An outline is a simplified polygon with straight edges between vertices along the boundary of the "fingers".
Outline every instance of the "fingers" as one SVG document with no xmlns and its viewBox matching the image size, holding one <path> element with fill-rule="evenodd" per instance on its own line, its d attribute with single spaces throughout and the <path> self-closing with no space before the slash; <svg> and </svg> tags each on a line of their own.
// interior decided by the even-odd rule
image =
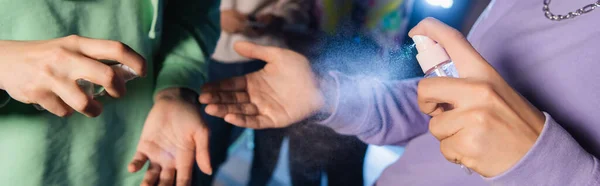
<svg viewBox="0 0 600 186">
<path fill-rule="evenodd" d="M 145 174 L 145 175 L 141 184 L 141 186 L 155 186 L 155 185 L 158 180 L 159 176 L 161 173 L 161 168 L 159 164 L 151 162 L 147 171 Z"/>
<path fill-rule="evenodd" d="M 116 73 L 111 67 L 100 62 L 83 56 L 74 55 L 74 60 L 72 65 L 77 67 L 78 70 L 72 72 L 74 77 L 71 77 L 72 80 L 83 79 L 89 81 L 95 84 L 103 86 L 109 95 L 113 97 L 118 98 L 124 96 L 126 90 L 125 86 L 125 82 L 122 76 Z"/>
<path fill-rule="evenodd" d="M 72 108 L 77 111 L 89 117 L 95 117 L 99 115 L 102 111 L 102 106 L 99 102 L 94 100 L 83 92 L 75 82 L 69 82 L 69 80 L 65 80 L 57 83 L 53 86 L 53 91 L 67 104 Z"/>
<path fill-rule="evenodd" d="M 238 76 L 240 77 L 236 77 L 227 79 L 220 81 L 210 83 L 206 83 L 202 88 L 203 93 L 204 92 L 225 91 L 242 91 L 246 90 L 247 86 L 246 79 L 244 76 Z"/>
<path fill-rule="evenodd" d="M 447 139 L 440 141 L 440 150 L 442 154 L 449 162 L 457 164 L 464 164 L 464 156 L 460 153 L 456 147 L 461 147 L 456 145 L 460 145 L 457 140 L 459 138 L 447 138 Z"/>
<path fill-rule="evenodd" d="M 459 77 L 486 77 L 490 75 L 490 70 L 495 71 L 481 56 L 464 37 L 459 31 L 449 26 L 434 18 L 426 18 L 417 25 L 409 32 L 409 36 L 422 35 L 426 36 L 437 42 L 446 50 L 453 61 L 454 61 L 459 73 Z"/>
<path fill-rule="evenodd" d="M 234 125 L 247 128 L 261 129 L 274 127 L 275 125 L 273 121 L 267 117 L 262 115 L 257 115 L 251 116 L 239 114 L 227 114 L 224 118 L 224 120 Z"/>
<path fill-rule="evenodd" d="M 152 142 L 142 141 L 140 141 L 138 145 L 138 152 L 140 152 L 147 156 L 149 160 L 160 163 L 163 163 L 165 160 L 164 155 L 165 157 L 165 154 L 161 148 L 159 146 Z"/>
<path fill-rule="evenodd" d="M 209 140 L 209 134 L 207 130 L 201 130 L 197 132 L 193 136 L 195 144 L 196 161 L 199 166 L 200 170 L 206 174 L 211 175 L 212 175 L 212 170 L 210 162 L 209 147 L 208 138 Z"/>
<path fill-rule="evenodd" d="M 158 186 L 173 186 L 175 181 L 175 171 L 177 171 L 173 168 L 165 168 L 163 167 L 160 173 L 160 180 Z"/>
<path fill-rule="evenodd" d="M 72 50 L 80 52 L 85 55 L 91 58 L 99 60 L 111 60 L 116 61 L 129 67 L 134 70 L 137 74 L 141 76 L 145 76 L 146 72 L 146 63 L 144 58 L 140 55 L 134 51 L 128 46 L 120 42 L 107 40 L 93 39 L 84 37 L 76 36 L 71 36 L 67 39 L 71 39 L 75 45 Z"/>
<path fill-rule="evenodd" d="M 38 104 L 48 111 L 57 116 L 62 117 L 66 117 L 72 114 L 73 113 L 73 109 L 69 106 L 61 99 L 57 96 L 53 94 L 50 94 L 39 101 L 38 100 Z"/>
<path fill-rule="evenodd" d="M 429 130 L 431 134 L 441 141 L 446 139 L 452 136 L 457 133 L 464 128 L 464 124 L 468 123 L 464 117 L 460 117 L 465 112 L 461 110 L 452 110 L 454 111 L 449 111 L 438 115 L 431 118 L 429 124 Z"/>
<path fill-rule="evenodd" d="M 255 43 L 240 41 L 242 42 L 236 42 L 234 45 L 234 50 L 241 55 L 248 58 L 257 59 L 270 63 L 280 62 L 280 59 L 279 61 L 281 55 L 286 55 L 287 51 L 286 49 L 279 48 L 275 47 L 271 47 L 259 45 L 253 44 Z"/>
<path fill-rule="evenodd" d="M 250 102 L 250 98 L 247 92 L 207 92 L 202 94 L 201 94 L 199 98 L 200 103 L 207 104 L 213 104 L 218 103 L 216 104 L 231 103 L 246 103 Z"/>
<path fill-rule="evenodd" d="M 194 164 L 194 153 L 196 153 L 192 150 L 178 150 L 175 157 L 176 158 L 175 162 L 175 166 L 177 171 L 176 178 L 176 185 L 179 186 L 187 186 L 191 184 L 192 172 L 192 171 Z"/>
<path fill-rule="evenodd" d="M 454 109 L 476 104 L 486 104 L 493 103 L 499 99 L 491 84 L 483 82 L 459 78 L 436 77 L 434 78 L 427 78 L 420 80 L 417 90 L 419 106 L 422 112 L 434 116 L 440 113 L 439 110 L 440 109 L 439 104 L 444 103 L 450 104 Z"/>
<path fill-rule="evenodd" d="M 138 151 L 136 153 L 128 166 L 128 171 L 132 173 L 139 171 L 144 165 L 148 160 L 148 157 L 142 153 Z"/>
<path fill-rule="evenodd" d="M 234 114 L 251 115 L 255 115 L 259 114 L 258 108 L 253 104 L 249 103 L 245 103 L 247 104 L 212 104 L 208 105 L 205 109 L 205 112 L 210 115 L 222 118 L 226 116 L 228 114 Z"/>
</svg>

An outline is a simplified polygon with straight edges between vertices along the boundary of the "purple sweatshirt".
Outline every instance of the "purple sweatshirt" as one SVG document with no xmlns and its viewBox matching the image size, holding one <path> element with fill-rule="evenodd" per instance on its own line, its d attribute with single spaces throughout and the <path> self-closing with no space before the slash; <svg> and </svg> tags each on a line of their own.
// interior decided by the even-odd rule
<svg viewBox="0 0 600 186">
<path fill-rule="evenodd" d="M 449 162 L 443 157 L 439 149 L 439 143 L 428 131 L 429 117 L 419 112 L 415 90 L 419 79 L 399 81 L 382 81 L 365 77 L 350 77 L 334 72 L 329 73 L 336 81 L 339 93 L 335 113 L 321 123 L 343 134 L 356 135 L 365 142 L 377 145 L 399 145 L 406 146 L 405 152 L 398 161 L 386 168 L 376 183 L 381 186 L 398 185 L 540 185 L 576 186 L 600 185 L 600 168 L 598 160 L 600 154 L 600 73 L 597 69 L 600 65 L 600 9 L 571 20 L 557 22 L 546 19 L 542 11 L 542 0 L 494 0 L 481 16 L 469 35 L 468 39 L 484 58 L 496 68 L 510 85 L 546 114 L 546 119 L 543 131 L 530 151 L 514 166 L 502 174 L 491 178 L 484 178 L 476 174 L 468 175 L 457 165 Z M 564 14 L 594 2 L 596 0 L 553 0 L 549 8 L 556 14 Z"/>
</svg>

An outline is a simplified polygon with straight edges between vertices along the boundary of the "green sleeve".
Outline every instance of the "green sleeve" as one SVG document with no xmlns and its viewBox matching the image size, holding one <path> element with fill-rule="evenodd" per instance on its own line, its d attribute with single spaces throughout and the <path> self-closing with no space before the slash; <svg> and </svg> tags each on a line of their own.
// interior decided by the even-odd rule
<svg viewBox="0 0 600 186">
<path fill-rule="evenodd" d="M 155 72 L 158 73 L 156 83 L 154 94 L 162 90 L 175 87 L 188 88 L 199 93 L 201 87 L 206 81 L 207 77 L 207 64 L 210 55 L 213 51 L 219 36 L 219 1 L 207 0 L 177 0 L 175 1 L 165 1 L 166 5 L 162 22 L 163 33 L 161 37 L 161 44 L 157 58 Z"/>
<path fill-rule="evenodd" d="M 0 90 L 0 108 L 3 107 L 9 102 L 10 98 L 10 97 L 6 91 L 2 90 Z"/>
</svg>

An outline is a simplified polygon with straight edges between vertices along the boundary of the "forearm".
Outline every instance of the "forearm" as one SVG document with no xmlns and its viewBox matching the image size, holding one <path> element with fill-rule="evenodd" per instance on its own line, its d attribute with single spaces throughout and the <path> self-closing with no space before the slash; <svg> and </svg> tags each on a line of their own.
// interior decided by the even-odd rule
<svg viewBox="0 0 600 186">
<path fill-rule="evenodd" d="M 331 112 L 330 116 L 318 123 L 330 127 L 339 133 L 350 135 L 355 135 L 367 143 L 379 145 L 402 145 L 420 134 L 427 132 L 428 126 L 429 116 L 421 113 L 418 107 L 416 95 L 416 90 L 418 79 L 414 79 L 401 81 L 385 82 L 376 79 L 365 77 L 349 77 L 339 73 L 330 73 L 334 83 L 332 86 L 334 93 L 324 91 L 327 99 L 329 103 L 324 112 Z"/>
</svg>

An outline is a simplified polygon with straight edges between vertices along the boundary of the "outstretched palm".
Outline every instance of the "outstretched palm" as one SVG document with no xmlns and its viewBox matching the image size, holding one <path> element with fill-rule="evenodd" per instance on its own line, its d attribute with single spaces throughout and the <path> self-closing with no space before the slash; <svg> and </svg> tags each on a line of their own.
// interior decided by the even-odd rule
<svg viewBox="0 0 600 186">
<path fill-rule="evenodd" d="M 208 148 L 208 130 L 205 126 L 201 117 L 198 104 L 180 98 L 163 98 L 157 100 L 148 116 L 142 132 L 136 153 L 128 168 L 130 172 L 138 172 L 149 160 L 149 167 L 141 185 L 147 186 L 154 185 L 167 185 L 172 186 L 175 181 L 178 186 L 190 185 L 192 170 L 195 160 L 202 171 L 208 174 L 212 173 L 209 161 Z"/>
<path fill-rule="evenodd" d="M 308 117 L 320 109 L 323 105 L 323 97 L 317 86 L 317 82 L 307 59 L 300 54 L 287 50 L 278 48 L 261 46 L 246 42 L 242 42 L 235 45 L 236 51 L 244 56 L 265 61 L 267 64 L 264 69 L 247 75 L 207 84 L 202 88 L 203 92 L 199 98 L 201 103 L 209 104 L 206 108 L 206 112 L 211 115 L 224 118 L 228 122 L 242 127 L 257 128 L 274 128 L 285 127 Z"/>
</svg>

